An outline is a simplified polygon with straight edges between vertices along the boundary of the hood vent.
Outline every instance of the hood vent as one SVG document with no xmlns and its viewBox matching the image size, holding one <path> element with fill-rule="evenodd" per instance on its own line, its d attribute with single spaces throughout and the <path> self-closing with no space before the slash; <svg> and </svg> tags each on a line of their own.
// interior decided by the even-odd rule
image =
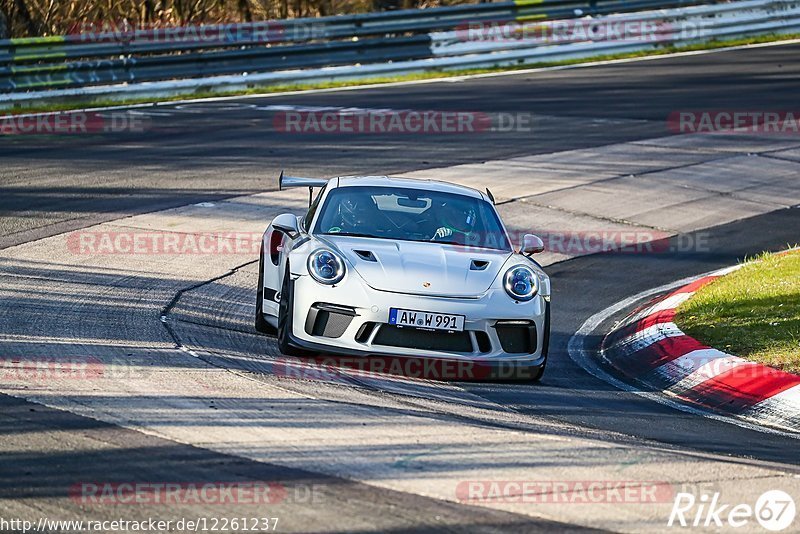
<svg viewBox="0 0 800 534">
<path fill-rule="evenodd" d="M 485 270 L 489 266 L 490 262 L 485 260 L 478 260 L 472 259 L 470 266 L 470 270 L 475 271 L 481 271 Z"/>
<path fill-rule="evenodd" d="M 361 250 L 353 250 L 353 252 L 363 260 L 371 262 L 377 262 L 377 259 L 371 251 Z"/>
</svg>

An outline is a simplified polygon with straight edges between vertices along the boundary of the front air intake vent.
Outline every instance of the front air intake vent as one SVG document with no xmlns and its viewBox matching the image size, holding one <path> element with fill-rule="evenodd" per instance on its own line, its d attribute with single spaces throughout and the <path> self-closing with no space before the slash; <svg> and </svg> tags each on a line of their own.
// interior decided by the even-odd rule
<svg viewBox="0 0 800 534">
<path fill-rule="evenodd" d="M 489 261 L 472 259 L 470 266 L 470 270 L 475 271 L 483 271 L 488 267 L 490 263 Z"/>
<path fill-rule="evenodd" d="M 374 330 L 378 323 L 374 322 L 365 322 L 359 329 L 355 337 L 355 340 L 360 343 L 366 343 Z"/>
<path fill-rule="evenodd" d="M 442 332 L 421 330 L 410 328 L 404 328 L 382 323 L 373 341 L 373 345 L 378 345 L 423 350 L 469 353 L 473 351 L 473 345 L 468 331 L 446 333 Z"/>
<path fill-rule="evenodd" d="M 476 343 L 477 341 L 479 351 L 482 353 L 486 353 L 491 352 L 491 343 L 489 337 L 486 332 L 482 331 L 475 331 Z"/>
<path fill-rule="evenodd" d="M 343 334 L 354 318 L 357 314 L 353 308 L 325 303 L 315 303 L 310 308 L 306 320 L 305 330 L 310 335 L 331 338 L 338 338 Z"/>
<path fill-rule="evenodd" d="M 530 321 L 519 321 L 510 320 L 506 321 L 497 321 L 494 326 L 504 352 L 512 354 L 530 354 L 535 352 L 537 347 L 537 336 L 536 325 Z"/>
<path fill-rule="evenodd" d="M 363 250 L 352 250 L 357 255 L 363 260 L 371 262 L 377 262 L 377 259 L 371 251 Z"/>
</svg>

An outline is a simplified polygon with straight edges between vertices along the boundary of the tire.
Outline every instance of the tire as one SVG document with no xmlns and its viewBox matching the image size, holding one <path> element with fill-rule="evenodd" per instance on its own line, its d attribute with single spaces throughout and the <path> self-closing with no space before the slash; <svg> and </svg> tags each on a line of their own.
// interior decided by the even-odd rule
<svg viewBox="0 0 800 534">
<path fill-rule="evenodd" d="M 285 355 L 290 356 L 301 356 L 303 352 L 290 344 L 289 337 L 292 327 L 293 292 L 292 291 L 293 287 L 290 280 L 290 273 L 288 261 L 284 277 L 281 291 L 278 321 L 277 337 L 279 350 Z"/>
<path fill-rule="evenodd" d="M 257 332 L 274 336 L 277 335 L 277 329 L 264 319 L 263 314 L 263 307 L 264 291 L 263 280 L 264 272 L 263 249 L 263 244 L 262 249 L 259 255 L 259 271 L 258 286 L 256 300 L 256 308 L 254 326 Z"/>
<path fill-rule="evenodd" d="M 547 358 L 549 349 L 551 323 L 550 316 L 550 302 L 547 302 L 545 308 L 545 315 L 542 350 L 542 355 L 546 358 L 536 375 L 529 380 L 532 384 L 540 381 L 544 374 L 547 362 Z"/>
<path fill-rule="evenodd" d="M 539 369 L 536 375 L 534 376 L 530 379 L 530 383 L 536 383 L 540 381 L 544 374 L 546 366 L 546 361 Z"/>
</svg>

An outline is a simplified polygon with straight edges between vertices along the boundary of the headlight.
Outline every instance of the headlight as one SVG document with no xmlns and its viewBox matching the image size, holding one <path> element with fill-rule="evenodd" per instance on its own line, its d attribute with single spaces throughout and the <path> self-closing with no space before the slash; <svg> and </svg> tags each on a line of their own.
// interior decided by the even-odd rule
<svg viewBox="0 0 800 534">
<path fill-rule="evenodd" d="M 506 272 L 504 279 L 504 286 L 508 294 L 514 299 L 520 301 L 526 301 L 530 300 L 537 294 L 539 287 L 539 280 L 533 270 L 527 267 L 518 265 L 511 268 Z"/>
<path fill-rule="evenodd" d="M 317 282 L 327 285 L 332 285 L 341 281 L 345 274 L 345 266 L 343 261 L 338 255 L 331 251 L 326 249 L 319 249 L 310 254 L 308 261 L 308 269 L 310 274 Z"/>
</svg>

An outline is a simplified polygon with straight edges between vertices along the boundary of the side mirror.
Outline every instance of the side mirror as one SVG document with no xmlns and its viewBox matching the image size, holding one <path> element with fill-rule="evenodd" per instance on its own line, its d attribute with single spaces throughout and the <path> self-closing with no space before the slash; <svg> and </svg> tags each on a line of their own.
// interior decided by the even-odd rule
<svg viewBox="0 0 800 534">
<path fill-rule="evenodd" d="M 289 237 L 294 238 L 298 236 L 300 232 L 298 221 L 296 216 L 291 214 L 281 214 L 274 218 L 272 222 L 273 228 L 282 232 L 286 233 Z"/>
<path fill-rule="evenodd" d="M 522 242 L 520 252 L 524 255 L 529 256 L 541 252 L 545 249 L 543 241 L 537 236 L 533 234 L 524 234 Z"/>
</svg>

